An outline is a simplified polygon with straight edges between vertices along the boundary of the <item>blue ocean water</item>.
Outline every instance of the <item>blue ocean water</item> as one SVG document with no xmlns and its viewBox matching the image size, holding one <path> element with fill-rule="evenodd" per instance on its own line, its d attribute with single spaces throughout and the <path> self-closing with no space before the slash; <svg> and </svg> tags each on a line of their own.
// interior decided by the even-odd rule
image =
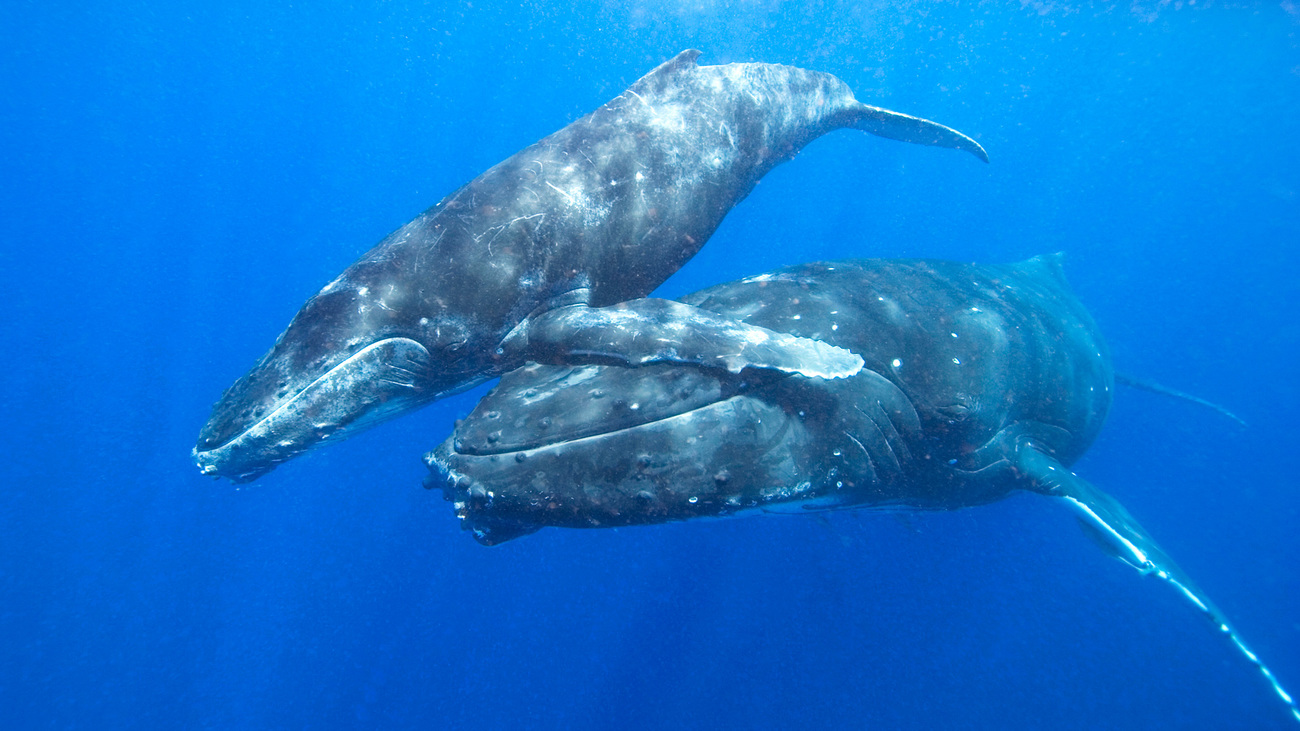
<svg viewBox="0 0 1300 731">
<path fill-rule="evenodd" d="M 266 350 L 304 300 L 380 238 L 492 164 L 598 106 L 682 48 L 702 49 L 701 63 L 780 62 L 836 73 L 866 102 L 944 122 L 980 140 L 993 162 L 841 130 L 766 177 L 697 257 L 659 291 L 669 296 L 783 265 L 824 258 L 918 256 L 997 262 L 1063 249 L 1071 280 L 1109 338 L 1118 369 L 1223 403 L 1250 422 L 1244 429 L 1204 409 L 1121 389 L 1103 436 L 1076 469 L 1127 506 L 1229 616 L 1286 687 L 1300 692 L 1300 495 L 1296 490 L 1300 237 L 1300 11 L 1294 3 L 1139 2 L 1115 4 L 762 1 L 343 3 L 12 3 L 0 20 L 0 283 L 9 309 L 0 329 L 0 726 L 7 728 L 791 728 L 1287 728 L 1294 722 L 1264 682 L 1178 595 L 1101 554 L 1060 508 L 1030 494 L 978 509 L 907 517 L 846 513 L 814 518 L 758 518 L 606 531 L 548 530 L 489 550 L 462 533 L 440 494 L 421 489 L 421 454 L 442 441 L 476 396 L 467 393 L 293 462 L 245 487 L 200 477 L 189 452 L 214 400 Z"/>
</svg>

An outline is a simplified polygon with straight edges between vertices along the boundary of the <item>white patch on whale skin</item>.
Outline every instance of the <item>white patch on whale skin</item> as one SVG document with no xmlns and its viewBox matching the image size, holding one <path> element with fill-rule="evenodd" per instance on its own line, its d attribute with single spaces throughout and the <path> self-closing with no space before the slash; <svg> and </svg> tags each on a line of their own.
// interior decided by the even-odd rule
<svg viewBox="0 0 1300 731">
<path fill-rule="evenodd" d="M 578 176 L 574 175 L 563 181 L 558 185 L 549 180 L 544 181 L 546 185 L 560 195 L 570 213 L 579 220 L 582 226 L 589 228 L 601 226 L 608 220 L 611 210 L 611 201 L 606 200 L 604 196 L 593 197 L 588 194 L 586 185 Z M 524 216 L 514 220 L 528 219 L 534 216 Z"/>
<path fill-rule="evenodd" d="M 577 205 L 577 201 L 575 195 L 571 192 L 561 189 L 549 181 L 545 181 L 546 185 L 561 195 L 566 201 L 568 205 L 573 206 Z"/>
<path fill-rule="evenodd" d="M 743 284 L 773 282 L 799 282 L 799 276 L 786 272 L 777 272 L 775 273 L 766 273 L 742 279 L 739 283 Z"/>
<path fill-rule="evenodd" d="M 687 130 L 686 117 L 681 106 L 675 105 L 662 105 L 651 115 L 648 121 L 652 126 L 660 128 L 670 133 L 680 134 Z"/>
</svg>

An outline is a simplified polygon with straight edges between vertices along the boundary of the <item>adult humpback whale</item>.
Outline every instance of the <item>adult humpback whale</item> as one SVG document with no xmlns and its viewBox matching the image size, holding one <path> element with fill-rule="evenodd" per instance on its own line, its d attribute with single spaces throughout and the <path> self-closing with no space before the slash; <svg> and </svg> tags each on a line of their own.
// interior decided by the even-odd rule
<svg viewBox="0 0 1300 731">
<path fill-rule="evenodd" d="M 660 66 L 593 113 L 501 162 L 383 240 L 305 304 L 268 353 L 224 393 L 203 430 L 192 454 L 203 473 L 249 481 L 304 451 L 515 369 L 528 361 L 631 363 L 684 360 L 737 370 L 752 366 L 832 378 L 851 375 L 861 366 L 857 357 L 836 348 L 720 318 L 679 303 L 644 298 L 701 248 L 729 210 L 749 193 L 759 178 L 821 134 L 847 126 L 902 141 L 966 150 L 987 162 L 983 149 L 971 139 L 942 125 L 859 103 L 842 81 L 828 74 L 772 64 L 695 65 L 699 51 L 688 50 Z"/>
<path fill-rule="evenodd" d="M 1103 549 L 1138 570 L 1168 582 L 1205 615 L 1264 676 L 1298 721 L 1300 712 L 1268 668 L 1248 649 L 1222 614 L 1118 502 L 1067 469 L 1093 441 L 1109 409 L 1114 377 L 1105 345 L 1089 315 L 1067 287 L 1057 255 L 1004 266 L 965 265 L 947 262 L 863 260 L 798 266 L 707 289 L 682 299 L 686 304 L 781 332 L 828 342 L 862 355 L 865 368 L 851 379 L 819 380 L 768 372 L 739 373 L 658 363 L 640 367 L 531 365 L 506 375 L 442 445 L 426 456 L 428 487 L 442 488 L 463 526 L 490 546 L 549 526 L 582 527 L 623 526 L 742 514 L 852 508 L 948 510 L 988 503 L 1023 489 L 1063 501 Z"/>
</svg>

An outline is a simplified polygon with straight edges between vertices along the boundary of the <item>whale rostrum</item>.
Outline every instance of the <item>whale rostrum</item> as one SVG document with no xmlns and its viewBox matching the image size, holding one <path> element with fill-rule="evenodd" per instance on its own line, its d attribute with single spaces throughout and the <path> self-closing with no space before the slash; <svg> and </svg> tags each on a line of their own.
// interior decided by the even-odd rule
<svg viewBox="0 0 1300 731">
<path fill-rule="evenodd" d="M 637 367 L 530 365 L 506 375 L 444 443 L 426 456 L 428 487 L 442 490 L 464 527 L 485 545 L 497 544 L 548 527 L 614 527 L 758 513 L 798 513 L 834 509 L 953 510 L 994 502 L 1020 490 L 1045 495 L 1071 508 L 1085 530 L 1109 555 L 1176 588 L 1259 671 L 1298 721 L 1300 710 L 1268 667 L 1249 649 L 1226 618 L 1120 503 L 1068 469 L 1095 439 L 1110 407 L 1114 378 L 1108 351 L 1093 321 L 1065 283 L 1057 255 L 1011 265 L 987 266 L 916 260 L 865 260 L 807 264 L 721 285 L 685 297 L 682 302 L 736 320 L 851 350 L 864 358 L 864 368 L 853 377 L 830 381 L 761 370 L 740 372 L 663 363 Z M 1193 400 L 1224 413 L 1221 407 L 1144 381 L 1142 387 Z"/>
<path fill-rule="evenodd" d="M 500 375 L 525 364 L 691 362 L 728 371 L 772 370 L 830 379 L 853 375 L 862 366 L 858 357 L 842 349 L 646 296 L 700 250 L 726 215 L 772 167 L 795 156 L 809 141 L 838 128 L 857 128 L 888 139 L 964 150 L 987 162 L 985 151 L 974 140 L 940 124 L 862 104 L 834 75 L 786 66 L 756 63 L 698 66 L 692 49 L 659 66 L 609 103 L 493 167 L 384 239 L 306 303 L 262 360 L 229 388 L 215 406 L 192 454 L 203 473 L 248 482 L 310 449 Z"/>
</svg>

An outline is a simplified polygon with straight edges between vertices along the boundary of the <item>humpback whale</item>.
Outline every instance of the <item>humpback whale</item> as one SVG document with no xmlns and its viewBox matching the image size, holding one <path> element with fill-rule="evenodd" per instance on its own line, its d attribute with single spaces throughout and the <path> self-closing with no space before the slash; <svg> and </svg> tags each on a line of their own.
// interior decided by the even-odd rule
<svg viewBox="0 0 1300 731">
<path fill-rule="evenodd" d="M 665 363 L 638 367 L 529 365 L 506 375 L 444 443 L 425 456 L 428 488 L 441 489 L 465 529 L 490 546 L 551 526 L 581 528 L 626 526 L 757 513 L 793 513 L 837 509 L 950 510 L 990 503 L 1017 491 L 1035 492 L 1071 508 L 1086 532 L 1114 558 L 1168 583 L 1205 616 L 1264 677 L 1298 721 L 1300 710 L 1272 673 L 1246 645 L 1226 618 L 1118 501 L 1069 470 L 1096 437 L 1110 406 L 1115 378 L 1106 346 L 1090 316 L 1067 286 L 1058 254 L 1009 265 L 987 266 L 920 260 L 862 260 L 800 265 L 707 289 L 681 299 L 685 304 L 772 330 L 826 342 L 856 352 L 865 362 L 858 375 L 840 380 L 815 379 L 769 371 L 731 372 Z"/>
<path fill-rule="evenodd" d="M 845 83 L 830 74 L 773 64 L 696 65 L 699 51 L 687 50 L 655 69 L 604 106 L 489 169 L 380 242 L 306 303 L 272 347 L 215 405 L 192 453 L 202 472 L 240 482 L 254 479 L 299 454 L 533 362 L 634 364 L 685 361 L 727 370 L 766 369 L 832 379 L 856 373 L 860 359 L 840 348 L 721 317 L 687 304 L 645 297 L 699 251 L 726 215 L 771 168 L 795 156 L 809 141 L 838 128 L 853 128 L 905 142 L 964 150 L 987 162 L 987 154 L 974 140 L 942 125 L 857 102 Z"/>
</svg>

